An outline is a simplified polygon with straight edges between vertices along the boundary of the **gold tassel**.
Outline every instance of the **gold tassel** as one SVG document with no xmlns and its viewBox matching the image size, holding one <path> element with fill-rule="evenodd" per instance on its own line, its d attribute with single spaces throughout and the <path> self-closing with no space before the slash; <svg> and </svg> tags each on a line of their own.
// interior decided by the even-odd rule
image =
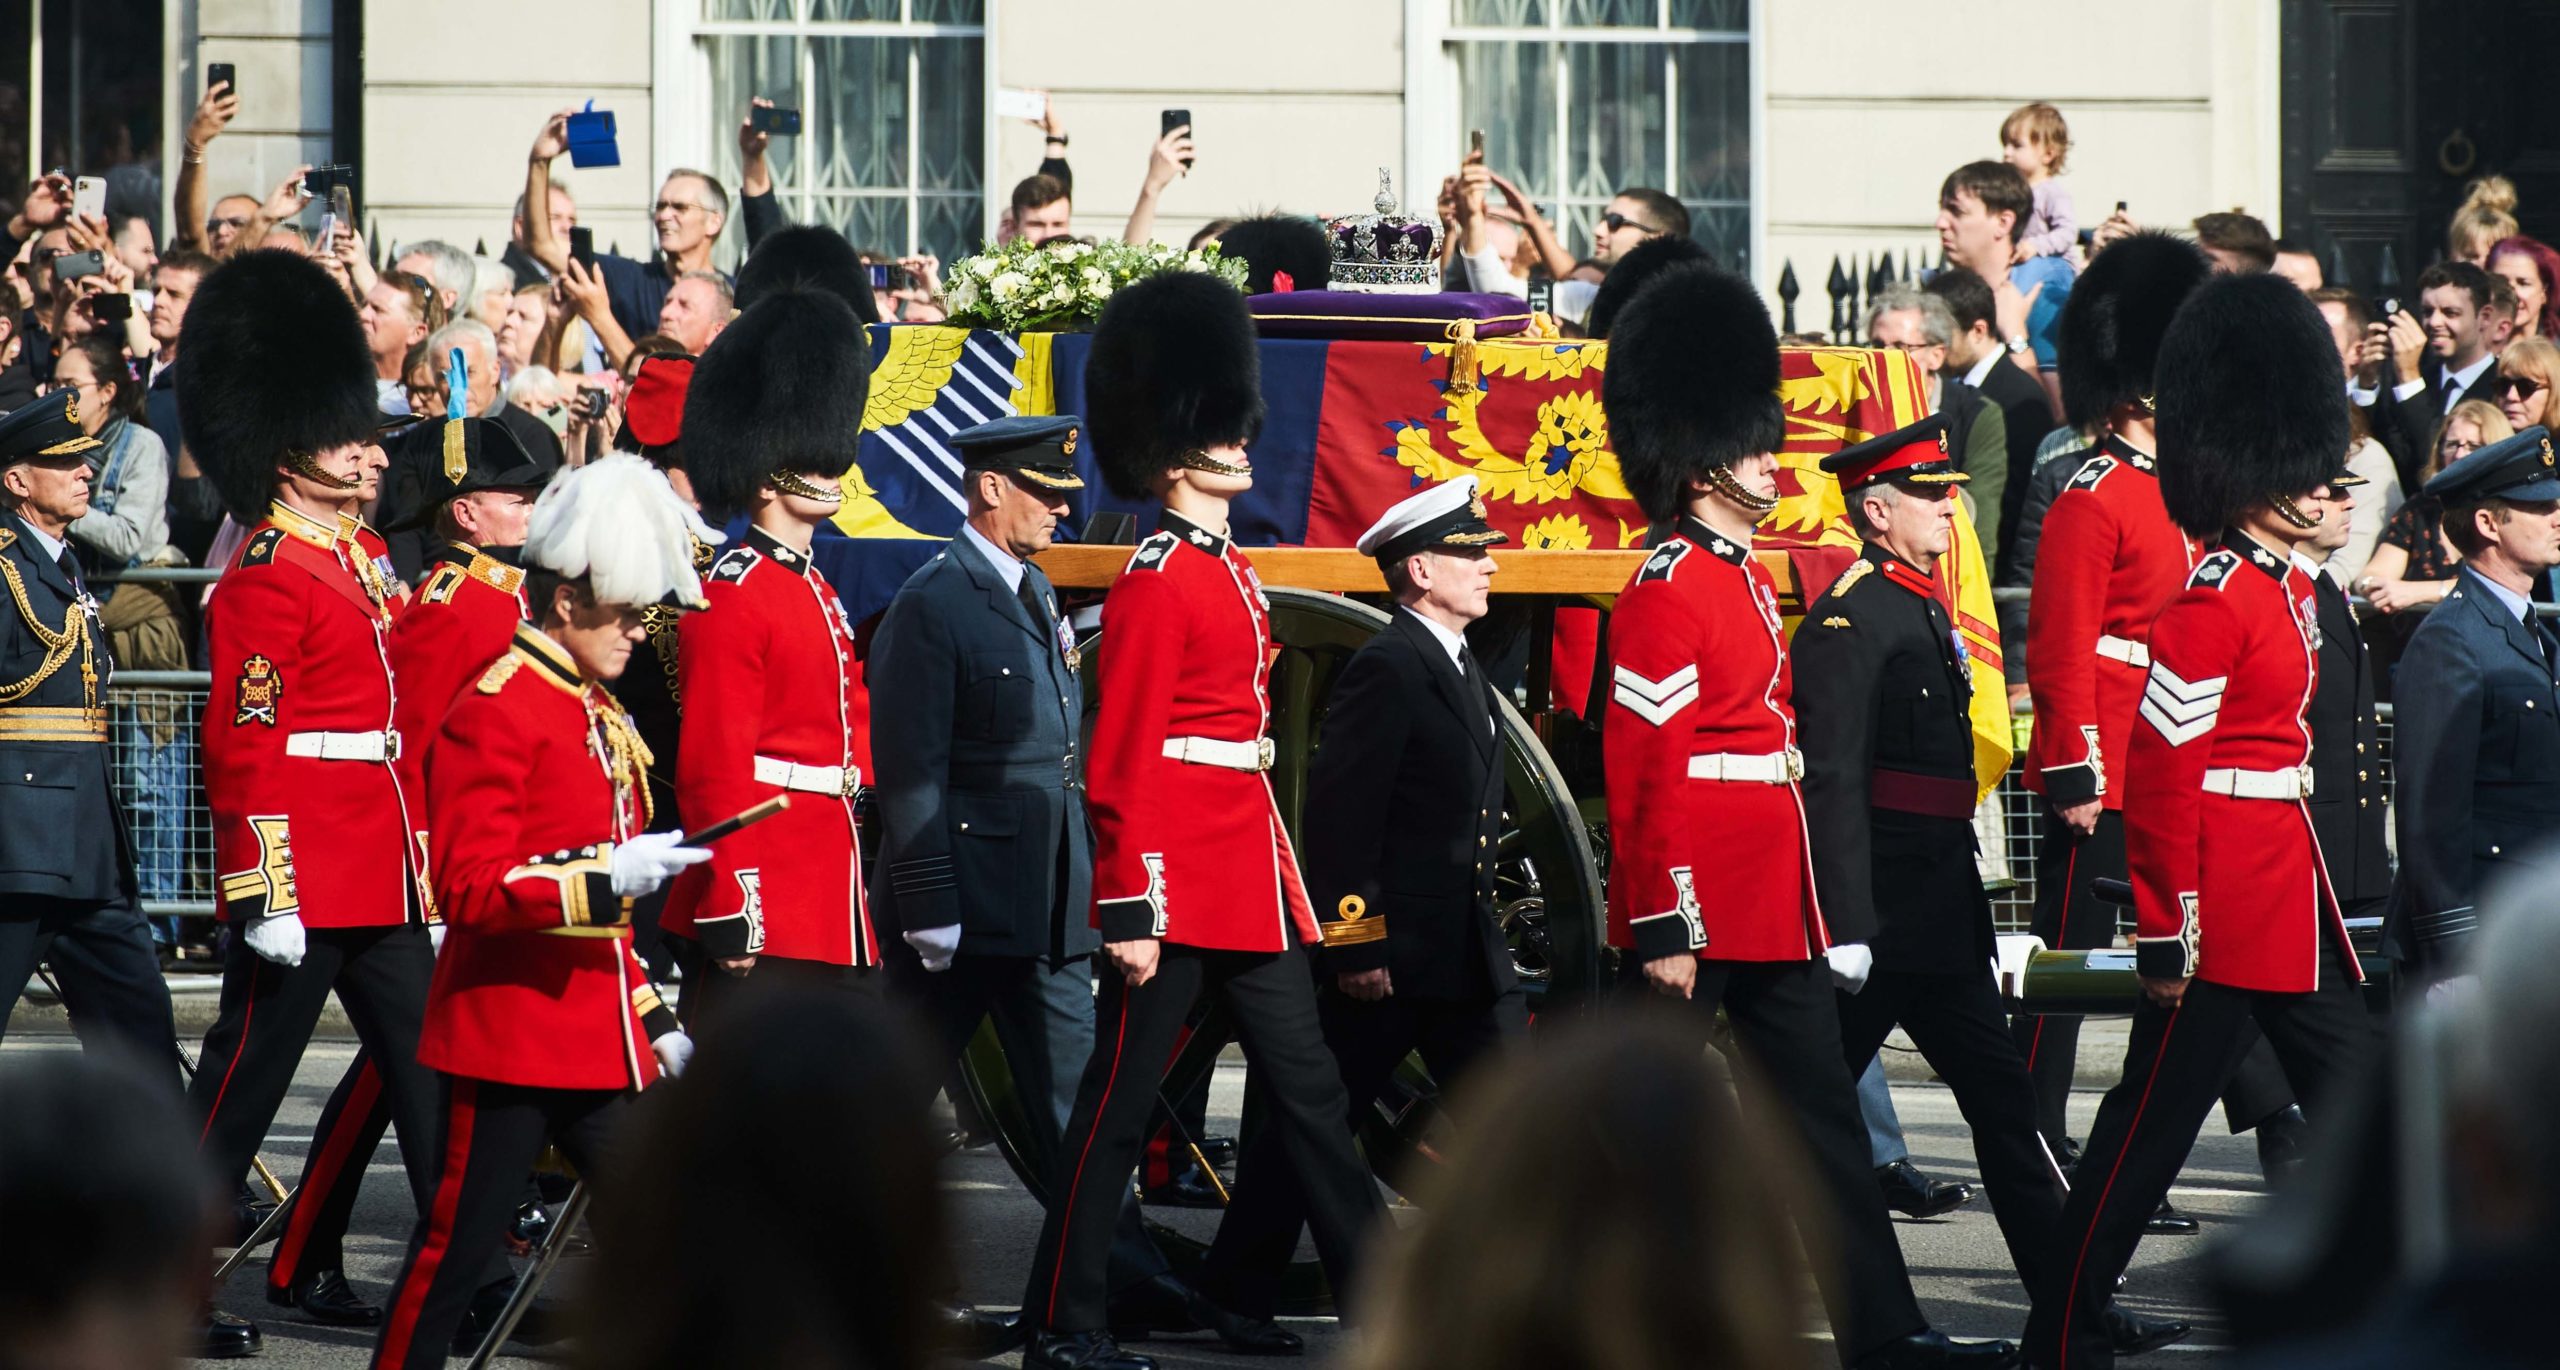
<svg viewBox="0 0 2560 1370">
<path fill-rule="evenodd" d="M 1460 319 L 1448 324 L 1447 335 L 1452 344 L 1446 392 L 1451 395 L 1466 395 L 1475 393 L 1478 388 L 1478 361 L 1476 353 L 1476 326 L 1474 320 Z"/>
<path fill-rule="evenodd" d="M 442 454 L 442 472 L 447 481 L 459 484 L 467 472 L 466 426 L 461 420 L 448 420 L 444 426 Z"/>
</svg>

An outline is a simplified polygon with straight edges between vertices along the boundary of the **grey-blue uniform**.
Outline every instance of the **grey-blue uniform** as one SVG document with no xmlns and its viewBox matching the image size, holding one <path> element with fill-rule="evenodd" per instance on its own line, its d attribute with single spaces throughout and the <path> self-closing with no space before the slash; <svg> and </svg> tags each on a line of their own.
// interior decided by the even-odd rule
<svg viewBox="0 0 2560 1370">
<path fill-rule="evenodd" d="M 71 510 L 37 511 L 34 500 L 8 490 L 9 512 L 0 513 L 0 1029 L 40 961 L 50 961 L 76 1027 L 87 1041 L 113 1039 L 146 1059 L 167 1061 L 175 1082 L 174 1023 L 153 943 L 137 909 L 133 847 L 110 776 L 107 692 L 112 667 L 107 634 L 62 531 L 41 532 L 36 521 Z M 86 468 L 101 444 L 81 430 L 75 391 L 57 391 L 0 418 L 0 473 L 28 468 L 12 485 L 57 479 Z"/>
<path fill-rule="evenodd" d="M 2533 619 L 2525 594 L 2494 582 L 2468 559 L 2446 598 L 2415 631 L 2397 670 L 2394 763 L 2399 864 L 2385 947 L 2414 973 L 2430 979 L 2455 972 L 2450 963 L 2476 928 L 2474 902 L 2486 883 L 2518 866 L 2560 832 L 2560 640 Z M 2548 518 L 2560 491 L 2551 435 L 2538 425 L 2467 455 L 2428 481 L 2423 493 L 2443 498 L 2449 518 L 2467 519 L 2488 500 L 2519 506 L 2520 517 Z"/>
</svg>

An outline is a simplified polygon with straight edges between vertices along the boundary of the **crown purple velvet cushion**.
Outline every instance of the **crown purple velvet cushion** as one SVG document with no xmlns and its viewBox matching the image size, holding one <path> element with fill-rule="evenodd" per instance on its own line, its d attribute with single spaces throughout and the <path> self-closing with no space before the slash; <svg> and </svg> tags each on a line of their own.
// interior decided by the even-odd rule
<svg viewBox="0 0 2560 1370">
<path fill-rule="evenodd" d="M 1249 296 L 1247 303 L 1262 337 L 1435 342 L 1446 340 L 1446 324 L 1462 319 L 1476 320 L 1478 338 L 1506 337 L 1526 330 L 1529 319 L 1526 303 L 1519 298 L 1493 294 L 1455 292 L 1400 294 L 1315 290 Z"/>
</svg>

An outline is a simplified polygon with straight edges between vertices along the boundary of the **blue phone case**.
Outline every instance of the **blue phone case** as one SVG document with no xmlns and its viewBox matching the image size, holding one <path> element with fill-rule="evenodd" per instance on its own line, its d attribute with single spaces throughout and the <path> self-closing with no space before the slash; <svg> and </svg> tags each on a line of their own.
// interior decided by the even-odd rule
<svg viewBox="0 0 2560 1370">
<path fill-rule="evenodd" d="M 579 168 L 610 167 L 620 164 L 613 112 L 594 110 L 591 100 L 586 110 L 570 114 L 566 122 L 566 138 L 572 165 Z"/>
</svg>

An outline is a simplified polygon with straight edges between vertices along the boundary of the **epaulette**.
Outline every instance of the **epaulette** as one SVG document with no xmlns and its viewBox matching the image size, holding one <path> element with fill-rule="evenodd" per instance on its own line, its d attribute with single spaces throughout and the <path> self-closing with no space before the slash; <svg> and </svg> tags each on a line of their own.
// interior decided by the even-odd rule
<svg viewBox="0 0 2560 1370">
<path fill-rule="evenodd" d="M 2068 483 L 2066 489 L 2094 490 L 2104 478 L 2118 468 L 2120 463 L 2113 456 L 2102 454 L 2091 458 L 2082 465 Z"/>
<path fill-rule="evenodd" d="M 13 530 L 0 526 L 0 550 L 5 550 L 14 545 L 18 537 Z"/>
<path fill-rule="evenodd" d="M 1837 598 L 1843 597 L 1874 570 L 1874 564 L 1863 557 L 1852 562 L 1849 566 L 1832 584 L 1826 593 L 1829 597 Z"/>
<path fill-rule="evenodd" d="M 423 604 L 445 604 L 451 601 L 464 577 L 462 569 L 448 562 L 437 566 L 426 578 L 417 591 L 418 601 Z"/>
<path fill-rule="evenodd" d="M 720 553 L 716 545 L 692 536 L 688 534 L 692 564 L 698 574 L 706 572 Z"/>
<path fill-rule="evenodd" d="M 523 658 L 512 650 L 498 658 L 484 671 L 476 686 L 478 693 L 494 695 L 499 692 L 523 665 Z"/>
<path fill-rule="evenodd" d="M 279 547 L 287 535 L 283 530 L 267 526 L 251 536 L 241 551 L 238 564 L 242 566 L 264 565 L 272 561 Z"/>
<path fill-rule="evenodd" d="M 2200 586 L 2222 589 L 2230 572 L 2241 564 L 2237 554 L 2226 548 L 2217 550 L 2204 557 L 2192 570 L 2187 584 L 2189 588 Z"/>
<path fill-rule="evenodd" d="M 1639 582 L 1670 580 L 1683 560 L 1696 549 L 1693 544 L 1680 540 L 1663 543 L 1641 566 L 1635 579 Z"/>
<path fill-rule="evenodd" d="M 511 596 L 519 592 L 524 583 L 526 572 L 520 568 L 484 554 L 474 554 L 467 569 L 467 574 Z"/>
<path fill-rule="evenodd" d="M 1160 531 L 1141 541 L 1124 570 L 1163 570 L 1170 552 L 1180 543 L 1180 538 L 1172 531 Z"/>
<path fill-rule="evenodd" d="M 740 582 L 761 558 L 756 551 L 746 546 L 738 546 L 721 555 L 713 564 L 705 580 L 736 584 Z"/>
</svg>

